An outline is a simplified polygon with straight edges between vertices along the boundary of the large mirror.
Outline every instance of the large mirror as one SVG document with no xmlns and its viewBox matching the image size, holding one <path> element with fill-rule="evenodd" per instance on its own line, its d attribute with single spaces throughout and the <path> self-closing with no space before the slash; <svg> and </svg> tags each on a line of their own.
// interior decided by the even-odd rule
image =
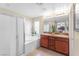
<svg viewBox="0 0 79 59">
<path fill-rule="evenodd" d="M 69 27 L 69 19 L 68 15 L 64 15 L 62 16 L 54 17 L 46 19 L 45 18 L 44 25 L 44 32 L 60 32 L 65 33 L 63 32 L 68 33 Z"/>
</svg>

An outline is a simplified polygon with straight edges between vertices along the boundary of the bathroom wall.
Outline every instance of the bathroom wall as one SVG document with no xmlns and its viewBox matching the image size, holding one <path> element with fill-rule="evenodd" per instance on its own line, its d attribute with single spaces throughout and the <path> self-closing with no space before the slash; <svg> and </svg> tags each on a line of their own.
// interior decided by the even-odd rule
<svg viewBox="0 0 79 59">
<path fill-rule="evenodd" d="M 74 45 L 75 49 L 74 55 L 76 56 L 79 56 L 79 32 L 75 32 L 75 40 L 74 44 L 75 46 Z"/>
<path fill-rule="evenodd" d="M 78 55 L 79 57 L 79 13 L 76 13 L 76 17 L 75 21 L 76 23 L 73 24 L 76 25 L 77 23 L 77 30 L 75 26 L 75 31 L 74 34 L 75 32 L 74 39 L 75 37 L 74 42 L 74 52 L 75 50 L 74 55 Z M 77 20 L 78 21 L 76 21 L 76 20 Z"/>
<path fill-rule="evenodd" d="M 78 24 L 77 25 L 77 29 L 78 29 L 77 31 L 75 26 L 74 38 L 74 53 L 72 53 L 76 56 L 79 56 L 79 3 L 77 4 L 75 4 L 75 18 L 74 22 L 75 20 L 74 25 Z M 76 22 L 76 23 L 75 24 L 75 22 Z"/>
</svg>

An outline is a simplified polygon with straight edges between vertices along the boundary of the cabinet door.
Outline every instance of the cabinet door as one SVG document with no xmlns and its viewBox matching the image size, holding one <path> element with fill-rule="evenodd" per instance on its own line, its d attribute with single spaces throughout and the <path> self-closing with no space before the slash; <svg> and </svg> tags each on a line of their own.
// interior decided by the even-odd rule
<svg viewBox="0 0 79 59">
<path fill-rule="evenodd" d="M 40 45 L 44 47 L 47 47 L 48 49 L 48 36 L 41 36 L 41 41 Z"/>
<path fill-rule="evenodd" d="M 54 42 L 55 38 L 51 37 L 49 39 L 49 49 L 50 49 L 54 50 L 55 48 L 55 40 Z"/>
<path fill-rule="evenodd" d="M 68 55 L 68 42 L 60 41 L 56 40 L 55 43 L 56 52 L 57 51 Z"/>
</svg>

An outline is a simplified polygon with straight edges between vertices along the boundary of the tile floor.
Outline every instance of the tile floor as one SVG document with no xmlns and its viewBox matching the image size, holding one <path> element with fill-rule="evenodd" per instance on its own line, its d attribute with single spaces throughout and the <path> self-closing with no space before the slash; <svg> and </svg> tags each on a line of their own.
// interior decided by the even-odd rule
<svg viewBox="0 0 79 59">
<path fill-rule="evenodd" d="M 65 56 L 65 55 L 52 51 L 45 48 L 40 47 L 40 48 L 37 49 L 28 54 L 27 56 Z"/>
</svg>

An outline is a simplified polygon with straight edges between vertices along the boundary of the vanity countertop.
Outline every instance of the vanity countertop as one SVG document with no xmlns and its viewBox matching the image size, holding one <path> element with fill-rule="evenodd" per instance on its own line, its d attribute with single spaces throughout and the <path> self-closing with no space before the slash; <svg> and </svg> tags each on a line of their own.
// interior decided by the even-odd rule
<svg viewBox="0 0 79 59">
<path fill-rule="evenodd" d="M 43 35 L 55 37 L 65 38 L 69 38 L 69 35 L 61 34 L 62 33 L 57 34 L 53 33 L 49 34 L 50 33 L 44 33 L 40 34 Z"/>
</svg>

